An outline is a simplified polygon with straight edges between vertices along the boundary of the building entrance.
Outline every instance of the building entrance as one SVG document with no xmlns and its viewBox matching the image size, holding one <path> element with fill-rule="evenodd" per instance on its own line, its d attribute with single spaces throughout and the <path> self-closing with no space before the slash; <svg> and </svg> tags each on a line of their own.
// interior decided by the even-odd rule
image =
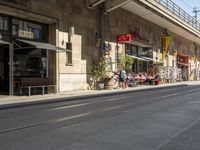
<svg viewBox="0 0 200 150">
<path fill-rule="evenodd" d="M 4 95 L 4 94 L 8 95 L 9 93 L 9 46 L 7 45 L 0 45 L 0 95 Z"/>
</svg>

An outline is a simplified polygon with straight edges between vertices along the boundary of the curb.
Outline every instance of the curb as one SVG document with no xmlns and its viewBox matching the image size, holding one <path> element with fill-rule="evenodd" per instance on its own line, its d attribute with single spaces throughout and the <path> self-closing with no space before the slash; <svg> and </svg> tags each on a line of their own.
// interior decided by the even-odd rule
<svg viewBox="0 0 200 150">
<path fill-rule="evenodd" d="M 142 88 L 140 89 L 127 90 L 121 91 L 112 91 L 108 93 L 98 93 L 83 95 L 68 97 L 56 98 L 52 98 L 41 100 L 35 101 L 23 102 L 19 102 L 8 104 L 4 104 L 0 105 L 0 110 L 12 109 L 26 107 L 32 106 L 36 106 L 48 104 L 58 103 L 74 101 L 78 100 L 82 100 L 90 98 L 93 98 L 99 96 L 101 97 L 106 96 L 110 96 L 115 94 L 116 95 L 135 92 L 147 91 L 159 89 L 163 89 L 171 87 L 173 87 L 188 86 L 188 84 L 180 84 L 178 85 L 171 85 L 160 87 L 154 87 L 143 89 Z"/>
</svg>

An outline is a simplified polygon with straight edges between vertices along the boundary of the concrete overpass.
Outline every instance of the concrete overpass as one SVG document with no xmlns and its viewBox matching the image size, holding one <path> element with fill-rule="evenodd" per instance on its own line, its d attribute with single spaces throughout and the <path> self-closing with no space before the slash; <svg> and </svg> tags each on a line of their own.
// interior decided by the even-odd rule
<svg viewBox="0 0 200 150">
<path fill-rule="evenodd" d="M 89 0 L 89 6 L 94 7 L 102 3 L 106 4 L 105 5 L 105 14 L 110 13 L 114 10 L 118 8 L 122 8 L 147 20 L 162 27 L 183 37 L 200 45 L 200 24 L 194 20 L 194 18 L 188 15 L 185 11 L 180 8 L 170 0 L 166 1 L 167 0 Z"/>
</svg>

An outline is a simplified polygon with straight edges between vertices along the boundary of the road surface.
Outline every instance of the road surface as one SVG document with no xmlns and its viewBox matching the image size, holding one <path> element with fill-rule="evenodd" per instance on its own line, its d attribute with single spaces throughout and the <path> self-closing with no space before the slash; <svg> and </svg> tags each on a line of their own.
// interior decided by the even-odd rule
<svg viewBox="0 0 200 150">
<path fill-rule="evenodd" d="M 99 96 L 88 99 L 81 99 L 73 101 L 55 103 L 32 106 L 20 107 L 4 110 L 0 110 L 0 150 L 200 150 L 200 86 L 190 86 L 183 86 L 149 90 L 120 94 L 116 94 L 108 96 Z"/>
</svg>

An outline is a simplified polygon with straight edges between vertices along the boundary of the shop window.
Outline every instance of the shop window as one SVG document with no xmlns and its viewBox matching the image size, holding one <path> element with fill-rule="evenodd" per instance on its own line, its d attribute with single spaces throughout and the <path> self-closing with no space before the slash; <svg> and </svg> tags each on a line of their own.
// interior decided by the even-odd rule
<svg viewBox="0 0 200 150">
<path fill-rule="evenodd" d="M 72 43 L 68 42 L 67 44 L 66 42 L 66 49 L 70 50 L 71 51 L 67 51 L 66 54 L 66 65 L 72 65 Z"/>
<path fill-rule="evenodd" d="M 125 48 L 126 54 L 131 55 L 137 56 L 137 47 L 134 45 L 129 44 L 125 44 Z"/>
<path fill-rule="evenodd" d="M 0 30 L 2 30 L 7 31 L 8 29 L 8 18 L 0 16 Z"/>
<path fill-rule="evenodd" d="M 153 51 L 151 47 L 139 47 L 138 54 L 140 56 L 151 57 L 152 59 L 153 55 Z"/>
<path fill-rule="evenodd" d="M 15 51 L 14 60 L 14 76 L 17 77 L 25 76 L 38 77 L 46 77 L 47 73 L 47 67 L 48 69 L 47 62 L 47 55 L 46 50 L 36 49 L 31 49 L 33 50 L 23 51 Z"/>
<path fill-rule="evenodd" d="M 41 41 L 47 41 L 47 25 L 39 24 L 35 23 L 22 20 L 16 19 L 12 19 L 12 34 L 13 36 L 23 38 L 36 40 Z"/>
</svg>

